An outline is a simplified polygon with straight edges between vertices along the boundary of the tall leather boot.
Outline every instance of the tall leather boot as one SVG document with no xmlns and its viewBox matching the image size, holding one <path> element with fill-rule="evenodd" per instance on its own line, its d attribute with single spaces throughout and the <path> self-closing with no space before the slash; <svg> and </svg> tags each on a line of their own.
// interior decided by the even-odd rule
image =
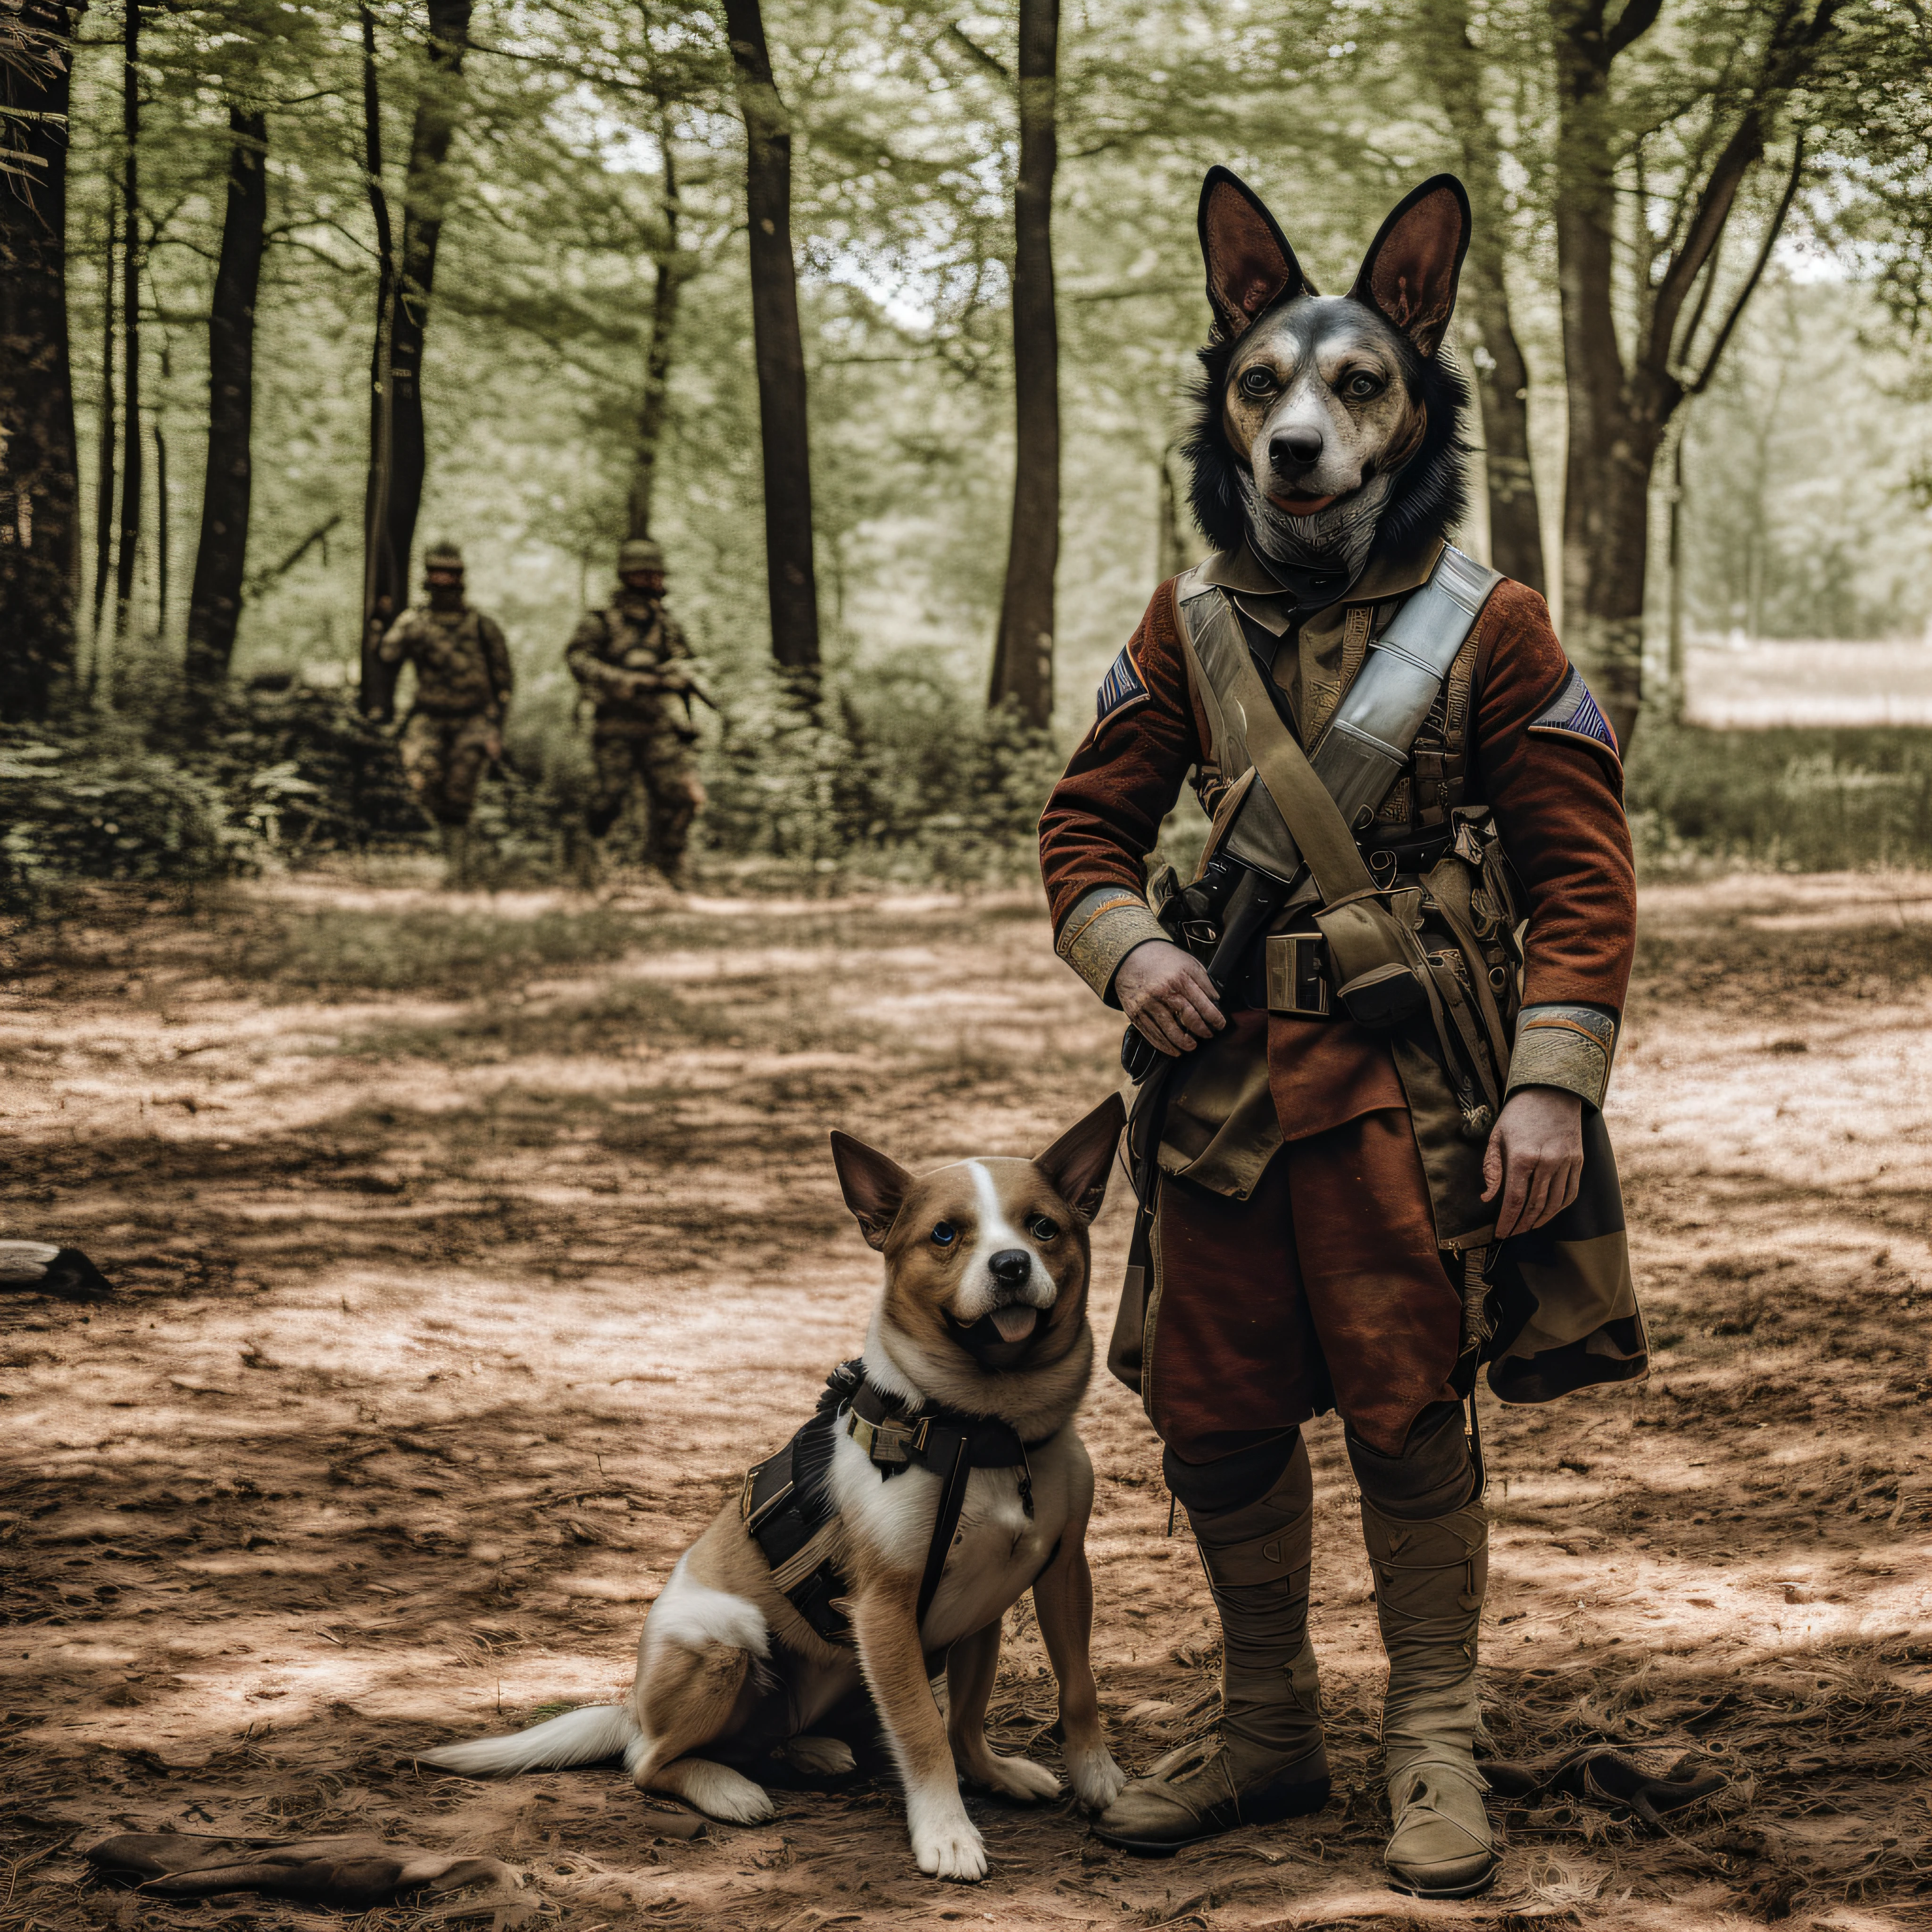
<svg viewBox="0 0 1932 1932">
<path fill-rule="evenodd" d="M 1312 1484 L 1306 1445 L 1298 1442 L 1287 1467 L 1266 1496 L 1222 1514 L 1190 1513 L 1224 1636 L 1221 1716 L 1216 1732 L 1168 1754 L 1124 1790 L 1093 1827 L 1103 1842 L 1142 1855 L 1168 1856 L 1184 1845 L 1247 1824 L 1270 1822 L 1316 1810 L 1328 1801 L 1331 1784 L 1322 1735 L 1315 1656 L 1306 1634 L 1311 1556 Z"/>
<path fill-rule="evenodd" d="M 1498 1862 L 1482 1798 L 1489 1788 L 1474 1760 L 1473 1747 L 1481 1725 L 1476 1678 L 1478 1630 L 1486 1582 L 1488 1521 L 1480 1496 L 1449 1511 L 1420 1519 L 1388 1515 L 1364 1492 L 1361 1510 L 1381 1630 L 1390 1666 L 1382 1728 L 1393 1828 L 1384 1862 L 1399 1886 L 1420 1897 L 1469 1897 L 1492 1880 Z"/>
</svg>

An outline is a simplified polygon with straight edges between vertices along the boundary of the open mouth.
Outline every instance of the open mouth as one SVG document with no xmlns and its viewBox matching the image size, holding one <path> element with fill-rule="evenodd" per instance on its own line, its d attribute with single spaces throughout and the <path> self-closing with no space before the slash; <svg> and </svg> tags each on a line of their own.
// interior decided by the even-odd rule
<svg viewBox="0 0 1932 1932">
<path fill-rule="evenodd" d="M 1030 1336 L 1037 1325 L 1040 1311 L 1031 1306 L 1015 1304 L 994 1310 L 991 1318 L 1002 1340 L 1010 1344 L 1022 1341 Z"/>
<path fill-rule="evenodd" d="M 988 1312 L 970 1324 L 962 1322 L 946 1311 L 940 1311 L 954 1339 L 985 1369 L 1000 1370 L 1017 1366 L 1042 1331 L 1041 1310 L 1016 1303 Z"/>
<path fill-rule="evenodd" d="M 1312 516 L 1339 500 L 1339 493 L 1321 496 L 1300 496 L 1269 491 L 1268 498 L 1270 502 L 1290 515 L 1299 517 Z"/>
</svg>

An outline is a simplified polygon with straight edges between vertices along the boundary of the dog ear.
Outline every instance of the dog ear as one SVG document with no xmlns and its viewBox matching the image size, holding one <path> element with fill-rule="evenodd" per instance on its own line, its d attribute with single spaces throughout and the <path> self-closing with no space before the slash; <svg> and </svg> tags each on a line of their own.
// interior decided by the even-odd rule
<svg viewBox="0 0 1932 1932">
<path fill-rule="evenodd" d="M 1473 220 L 1467 194 L 1458 178 L 1444 173 L 1432 178 L 1408 194 L 1388 216 L 1368 251 L 1351 292 L 1352 298 L 1373 308 L 1408 337 L 1422 356 L 1432 357 L 1445 332 L 1456 302 L 1459 274 L 1469 242 Z"/>
<path fill-rule="evenodd" d="M 1054 1142 L 1034 1162 L 1084 1223 L 1090 1223 L 1098 1214 L 1105 1200 L 1115 1150 L 1126 1120 L 1126 1109 L 1120 1095 L 1113 1094 Z"/>
<path fill-rule="evenodd" d="M 1257 196 L 1232 172 L 1218 165 L 1210 168 L 1204 180 L 1198 216 L 1199 236 L 1207 272 L 1207 292 L 1226 339 L 1238 339 L 1263 310 L 1285 297 L 1316 292 L 1276 222 Z"/>
<path fill-rule="evenodd" d="M 874 1250 L 883 1249 L 899 1208 L 913 1184 L 913 1177 L 884 1154 L 836 1130 L 830 1135 L 832 1155 L 845 1202 L 857 1220 L 863 1238 Z"/>
</svg>

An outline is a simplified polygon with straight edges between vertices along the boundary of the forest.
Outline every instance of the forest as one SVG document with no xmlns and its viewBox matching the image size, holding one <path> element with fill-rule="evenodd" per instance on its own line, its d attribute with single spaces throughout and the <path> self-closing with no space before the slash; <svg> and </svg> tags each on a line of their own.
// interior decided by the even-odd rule
<svg viewBox="0 0 1932 1932">
<path fill-rule="evenodd" d="M 1478 218 L 1453 342 L 1479 404 L 1471 546 L 1552 598 L 1568 644 L 1626 739 L 1646 701 L 1661 746 L 1681 708 L 1685 636 L 1899 638 L 1923 631 L 1932 411 L 1924 354 L 1928 107 L 1924 23 L 1894 0 L 1507 4 L 1375 0 L 965 12 L 933 4 L 233 4 L 76 8 L 23 0 L 5 18 L 0 687 L 8 877 L 194 875 L 421 840 L 383 735 L 368 654 L 387 619 L 414 598 L 425 542 L 460 543 L 473 599 L 502 621 L 521 676 L 478 818 L 499 877 L 555 870 L 589 780 L 562 647 L 628 535 L 663 542 L 676 612 L 715 685 L 699 754 L 712 799 L 699 849 L 736 862 L 1004 875 L 1103 670 L 1159 578 L 1198 554 L 1178 449 L 1206 314 L 1191 225 L 1200 170 L 1222 160 L 1269 196 L 1321 286 L 1342 286 L 1380 212 L 1429 172 L 1459 172 Z M 1734 759 L 1729 802 L 1686 807 L 1639 752 L 1636 803 L 1658 810 L 1657 841 L 1803 838 L 1756 750 Z M 1875 853 L 1922 836 L 1926 782 L 1916 744 L 1865 741 L 1780 750 L 1885 769 L 1884 820 L 1856 834 Z M 79 784 L 109 809 L 68 812 Z"/>
<path fill-rule="evenodd" d="M 0 1926 L 8 1932 L 1906 1932 L 1932 1899 L 1932 27 L 1921 0 L 0 0 Z M 1506 587 L 1573 705 L 1520 762 L 1554 781 L 1534 917 L 1510 903 L 1482 812 L 1451 820 L 1447 762 L 1465 652 L 1417 733 L 1390 850 L 1334 818 L 1352 886 L 1322 914 L 1467 921 L 1398 934 L 1397 1035 L 1322 1026 L 1330 931 L 1274 930 L 1227 978 L 1242 1059 L 1203 1053 L 1212 1133 L 1252 1166 L 1213 1198 L 1151 1135 L 1100 1198 L 1124 1022 L 1065 962 L 1042 901 L 1042 802 L 1096 715 L 1122 700 L 1121 650 L 1167 579 L 1205 560 L 1187 448 L 1213 309 L 1197 229 L 1204 176 L 1251 186 L 1320 290 L 1346 292 L 1390 209 L 1453 173 L 1473 218 L 1443 354 L 1466 376 L 1468 509 L 1454 540 L 1540 592 L 1586 691 Z M 932 1750 L 916 1822 L 863 1695 L 780 1713 L 701 1550 L 735 1548 L 790 1668 L 772 1565 L 829 1598 L 842 1516 L 760 1568 L 745 1519 L 788 1441 L 842 1454 L 838 1365 L 881 1351 L 939 1256 L 1052 1282 L 1054 1409 L 1040 1438 L 959 1407 L 872 1425 L 874 1444 L 956 1444 L 899 1620 L 898 1714 Z M 641 1626 L 767 1715 L 636 1782 L 637 1766 L 533 1754 L 526 1774 L 457 1775 L 444 1748 L 543 1724 L 619 1748 L 608 1708 L 632 1695 Z M 1169 1460 L 1151 1314 L 1197 1238 L 1195 1310 L 1276 1403 L 1231 1458 Z M 1469 1184 L 1509 1115 L 1567 1120 L 1588 1202 L 1520 1239 L 1471 1210 L 1432 1246 L 1426 1145 Z M 1092 1726 L 1144 1798 L 1212 1789 L 1244 1722 L 1295 1698 L 1258 1821 L 1221 1813 L 1178 1850 L 1093 1818 Z M 1324 1381 L 1330 1366 L 1391 1396 L 1378 1350 L 1428 1326 L 1412 1434 L 1455 1465 L 1398 1523 Z M 1427 1808 L 1390 1725 L 1420 1656 L 1484 1870 L 1412 1897 L 1396 1836 Z M 1498 1374 L 1528 1282 L 1564 1277 L 1586 1318 Z M 1007 1300 L 924 1313 L 945 1370 L 1010 1342 Z M 1142 1382 L 1077 1374 L 1088 1327 L 1146 1355 Z M 1255 1503 L 1176 1494 L 1228 1466 L 1274 1486 Z M 141 1858 L 235 1858 L 167 1894 Z M 1190 796 L 1150 860 L 1205 849 Z M 1366 651 L 1375 604 L 1334 614 L 1335 650 Z"/>
</svg>

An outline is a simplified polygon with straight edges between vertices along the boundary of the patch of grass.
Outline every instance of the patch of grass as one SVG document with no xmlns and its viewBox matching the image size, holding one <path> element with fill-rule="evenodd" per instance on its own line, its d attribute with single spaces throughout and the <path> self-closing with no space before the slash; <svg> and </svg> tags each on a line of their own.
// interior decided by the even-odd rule
<svg viewBox="0 0 1932 1932">
<path fill-rule="evenodd" d="M 1646 715 L 1635 737 L 1628 772 L 1628 800 L 1641 860 L 1652 869 L 1670 870 L 1700 859 L 1748 859 L 1794 872 L 1932 865 L 1932 730 L 1910 728 L 1776 728 L 1723 730 L 1685 725 Z"/>
<path fill-rule="evenodd" d="M 500 991 L 542 974 L 608 962 L 634 947 L 640 931 L 634 916 L 604 908 L 546 912 L 528 919 L 469 910 L 364 911 L 326 908 L 302 914 L 280 914 L 248 931 L 233 960 L 234 976 L 297 994 L 347 994 L 369 992 L 416 992 L 452 998 L 474 997 Z"/>
</svg>

